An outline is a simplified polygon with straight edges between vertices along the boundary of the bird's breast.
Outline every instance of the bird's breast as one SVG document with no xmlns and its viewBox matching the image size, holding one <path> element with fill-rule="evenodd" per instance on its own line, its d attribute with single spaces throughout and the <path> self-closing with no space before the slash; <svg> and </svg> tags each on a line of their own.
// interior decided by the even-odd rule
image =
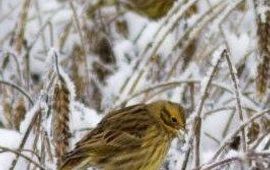
<svg viewBox="0 0 270 170">
<path fill-rule="evenodd" d="M 164 159 L 165 159 L 167 153 L 171 142 L 171 140 L 168 135 L 154 128 L 150 128 L 146 133 L 148 133 L 144 135 L 143 141 L 144 141 L 141 146 L 135 148 L 131 148 L 128 150 L 124 150 L 117 154 L 113 157 L 105 170 L 155 170 L 159 169 L 162 164 Z"/>
</svg>

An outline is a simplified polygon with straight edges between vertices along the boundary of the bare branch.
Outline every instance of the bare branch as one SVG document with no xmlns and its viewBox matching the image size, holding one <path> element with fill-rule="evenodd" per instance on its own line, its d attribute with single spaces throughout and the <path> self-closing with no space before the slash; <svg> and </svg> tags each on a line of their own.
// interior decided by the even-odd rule
<svg viewBox="0 0 270 170">
<path fill-rule="evenodd" d="M 226 50 L 224 54 L 225 57 L 228 65 L 229 67 L 230 72 L 231 76 L 234 86 L 236 99 L 237 105 L 236 109 L 239 115 L 240 120 L 243 122 L 244 118 L 243 117 L 243 111 L 242 106 L 240 93 L 239 86 L 239 81 L 237 77 L 237 71 L 235 67 L 232 64 L 228 51 Z M 245 136 L 245 132 L 243 128 L 241 132 L 242 140 L 242 146 L 243 151 L 246 151 L 247 149 L 246 141 Z"/>
</svg>

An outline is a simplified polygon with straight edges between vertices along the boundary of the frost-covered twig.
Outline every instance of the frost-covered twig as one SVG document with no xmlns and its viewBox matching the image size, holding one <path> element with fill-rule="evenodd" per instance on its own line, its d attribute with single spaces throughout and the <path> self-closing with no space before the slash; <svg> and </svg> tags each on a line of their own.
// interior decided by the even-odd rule
<svg viewBox="0 0 270 170">
<path fill-rule="evenodd" d="M 38 17 L 37 15 L 38 19 L 39 26 L 40 24 L 41 26 L 43 22 L 42 17 L 42 16 L 40 8 L 40 2 L 39 1 L 35 1 L 35 6 L 37 13 Z M 42 32 L 41 35 L 41 37 L 43 49 L 45 52 L 47 50 L 46 41 L 44 32 Z"/>
<path fill-rule="evenodd" d="M 257 162 L 257 161 L 261 161 L 257 159 L 259 158 L 257 157 L 264 157 L 268 159 L 270 158 L 270 152 L 268 151 L 257 151 L 249 150 L 243 153 L 240 153 L 236 156 L 231 157 L 223 159 L 224 160 L 219 161 L 204 165 L 198 168 L 194 169 L 195 170 L 206 170 L 215 169 L 222 166 L 229 164 L 232 162 L 236 162 L 236 161 L 241 163 L 247 161 L 253 160 Z"/>
<path fill-rule="evenodd" d="M 161 31 L 160 30 L 160 34 L 157 34 L 157 39 L 154 43 L 153 41 L 153 46 L 149 49 L 149 54 L 147 54 L 148 52 L 146 52 L 144 57 L 141 58 L 145 58 L 145 56 L 147 60 L 151 57 L 155 55 L 160 46 L 162 45 L 164 41 L 172 30 L 178 25 L 179 21 L 185 12 L 193 5 L 199 1 L 197 0 L 192 0 L 190 1 L 189 1 L 185 4 L 176 12 L 175 16 L 171 17 L 166 26 L 167 27 L 162 27 L 165 29 Z"/>
<path fill-rule="evenodd" d="M 181 80 L 168 82 L 160 83 L 151 87 L 147 88 L 135 93 L 127 98 L 119 102 L 120 104 L 118 105 L 124 106 L 128 101 L 146 93 L 148 93 L 155 90 L 162 88 L 169 87 L 171 87 L 171 89 L 179 86 L 183 84 L 201 84 L 201 80 L 197 79 L 187 79 L 185 80 Z M 232 94 L 234 93 L 233 90 L 226 86 L 217 82 L 213 82 L 209 85 L 215 87 L 220 88 L 225 91 Z"/>
<path fill-rule="evenodd" d="M 45 168 L 37 162 L 31 158 L 30 158 L 27 156 L 23 154 L 22 153 L 12 149 L 6 147 L 0 146 L 0 150 L 7 151 L 5 152 L 10 152 L 20 156 L 21 157 L 28 161 L 32 163 L 36 166 L 42 170 L 45 170 Z"/>
<path fill-rule="evenodd" d="M 236 110 L 238 112 L 240 120 L 243 122 L 244 121 L 243 112 L 242 106 L 241 97 L 239 86 L 239 81 L 237 77 L 237 71 L 235 67 L 233 65 L 230 58 L 228 51 L 226 50 L 224 54 L 225 57 L 229 68 L 232 80 L 234 85 L 236 100 L 237 105 Z M 245 131 L 243 128 L 241 132 L 242 140 L 242 146 L 243 151 L 246 151 L 247 147 L 246 144 Z"/>
<path fill-rule="evenodd" d="M 187 5 L 191 7 L 193 5 L 199 1 L 193 2 L 190 3 L 192 4 L 183 4 L 183 0 L 178 0 L 174 6 L 170 10 L 167 15 L 163 20 L 156 32 L 154 33 L 152 41 L 148 43 L 142 51 L 141 57 L 142 56 L 144 56 L 148 51 L 151 47 L 153 42 L 157 41 L 158 36 L 164 27 L 166 27 L 171 20 L 171 17 L 177 13 L 177 11 L 181 9 L 183 5 Z M 187 11 L 189 7 L 187 7 L 186 9 Z"/>
<path fill-rule="evenodd" d="M 189 83 L 190 87 L 191 103 L 190 113 L 191 112 L 193 112 L 195 108 L 195 92 L 194 94 L 195 83 Z M 192 146 L 189 146 L 189 147 L 186 152 L 184 156 L 184 158 L 181 166 L 181 170 L 186 170 L 186 166 L 187 167 L 190 156 L 191 150 L 192 150 Z"/>
<path fill-rule="evenodd" d="M 205 136 L 214 141 L 215 143 L 220 144 L 220 142 L 217 138 L 206 132 L 204 132 Z"/>
<path fill-rule="evenodd" d="M 55 57 L 53 57 L 55 60 L 55 66 L 57 75 L 60 80 L 63 81 L 63 79 L 60 73 L 59 68 L 59 60 L 57 52 L 53 49 L 52 53 L 53 52 L 52 56 L 53 55 Z"/>
<path fill-rule="evenodd" d="M 7 20 L 10 16 L 16 9 L 17 8 L 19 7 L 19 4 L 17 4 L 13 6 L 9 9 L 10 10 L 1 16 L 0 17 L 0 25 L 6 18 Z"/>
<path fill-rule="evenodd" d="M 178 39 L 176 43 L 174 44 L 173 51 L 174 51 L 180 47 L 178 46 L 181 46 L 181 50 L 185 50 L 190 44 L 193 41 L 198 37 L 200 33 L 209 23 L 213 23 L 214 19 L 218 20 L 213 24 L 218 24 L 225 20 L 232 10 L 233 10 L 244 0 L 239 0 L 229 5 L 225 4 L 225 1 L 221 1 L 217 4 L 213 6 L 211 6 L 209 10 L 202 16 L 197 21 L 194 25 L 188 29 L 182 37 Z M 183 55 L 179 54 L 177 54 L 181 57 L 178 57 L 173 66 L 170 70 L 167 79 L 169 79 L 172 75 Z M 215 31 L 216 30 L 212 28 L 211 32 Z M 187 57 L 192 57 L 190 56 L 189 56 Z"/>
<path fill-rule="evenodd" d="M 7 81 L 1 80 L 0 79 L 0 84 L 8 85 L 9 86 L 15 89 L 21 93 L 28 99 L 32 106 L 34 103 L 34 101 L 33 100 L 27 92 L 23 89 L 15 84 L 12 83 Z"/>
<path fill-rule="evenodd" d="M 186 169 L 189 159 L 192 148 L 191 147 L 193 146 L 189 147 L 184 156 L 184 159 L 182 165 L 181 170 L 186 170 Z"/>
<path fill-rule="evenodd" d="M 79 18 L 74 5 L 72 1 L 70 1 L 69 4 L 72 10 L 74 19 L 75 25 L 79 34 L 80 39 L 81 43 L 81 44 L 83 48 L 84 53 L 86 54 L 87 48 L 85 42 L 85 40 L 83 34 L 82 27 L 81 29 Z M 87 61 L 86 58 L 86 56 L 84 56 L 85 62 Z"/>
<path fill-rule="evenodd" d="M 266 130 L 264 133 L 257 137 L 257 140 L 254 142 L 253 143 L 250 147 L 250 149 L 255 150 L 268 135 L 269 137 L 269 131 Z"/>
<path fill-rule="evenodd" d="M 192 0 L 190 1 L 189 1 L 185 4 L 178 10 L 176 12 L 166 23 L 169 23 L 165 26 L 162 26 L 162 30 L 158 30 L 158 32 L 156 36 L 155 41 L 152 42 L 150 48 L 146 47 L 147 49 L 142 51 L 144 52 L 141 54 L 139 54 L 139 59 L 136 63 L 133 68 L 133 73 L 137 71 L 138 71 L 138 74 L 133 74 L 126 79 L 132 80 L 132 77 L 137 76 L 135 77 L 130 90 L 128 91 L 132 93 L 131 89 L 135 89 L 138 83 L 138 81 L 144 72 L 144 67 L 150 62 L 150 58 L 156 54 L 156 53 L 167 37 L 175 27 L 177 27 L 178 24 L 184 13 L 193 5 L 199 1 L 197 0 Z"/>
<path fill-rule="evenodd" d="M 201 116 L 204 104 L 207 98 L 209 93 L 208 91 L 214 77 L 214 76 L 218 69 L 218 67 L 221 61 L 225 54 L 225 49 L 221 54 L 221 55 L 216 56 L 213 58 L 213 62 L 214 66 L 210 69 L 207 75 L 207 76 L 202 83 L 201 92 L 201 96 L 199 104 L 194 113 L 194 117 L 192 121 L 193 121 L 192 132 L 189 133 L 194 133 L 194 153 L 195 167 L 199 167 L 200 163 L 200 147 L 201 129 L 201 125 L 202 121 Z"/>
<path fill-rule="evenodd" d="M 30 121 L 29 125 L 26 130 L 23 137 L 18 149 L 17 150 L 18 153 L 21 153 L 26 142 L 33 128 L 33 127 L 37 120 L 40 115 L 41 117 L 41 111 L 39 110 L 37 110 L 34 114 L 32 118 L 31 119 L 31 123 Z M 18 161 L 20 155 L 18 154 L 16 154 L 16 156 L 14 160 L 12 161 L 11 165 L 10 170 L 14 170 L 15 167 Z"/>
<path fill-rule="evenodd" d="M 244 122 L 233 132 L 225 137 L 225 139 L 222 143 L 222 144 L 219 148 L 215 153 L 213 157 L 211 158 L 209 162 L 211 162 L 217 159 L 219 155 L 220 155 L 222 151 L 230 142 L 238 133 L 242 131 L 243 128 L 244 130 L 244 128 L 255 120 L 263 116 L 268 113 L 268 114 L 270 113 L 270 109 L 267 109 L 263 111 L 256 114 L 249 119 Z"/>
<path fill-rule="evenodd" d="M 31 41 L 27 47 L 27 51 L 31 51 L 34 46 L 38 44 L 37 42 L 39 39 L 41 35 L 41 39 L 43 36 L 42 37 L 43 33 L 45 30 L 51 23 L 52 18 L 60 11 L 55 11 L 46 21 L 40 28 L 32 41 L 32 43 Z M 44 45 L 45 50 L 47 50 L 46 46 Z"/>
<path fill-rule="evenodd" d="M 74 5 L 72 1 L 70 1 L 69 4 L 71 8 L 73 13 L 74 23 L 76 27 L 79 34 L 80 39 L 83 51 L 83 55 L 82 56 L 84 61 L 83 70 L 85 71 L 85 75 L 84 78 L 86 78 L 86 82 L 89 86 L 90 83 L 89 68 L 87 57 L 87 53 L 88 49 L 86 45 L 86 41 L 84 37 L 82 29 L 80 24 L 79 17 L 76 10 Z M 87 89 L 86 92 L 88 95 L 89 96 L 90 96 L 89 93 L 89 89 Z"/>
<path fill-rule="evenodd" d="M 198 37 L 199 34 L 203 29 L 208 24 L 220 13 L 225 9 L 226 5 L 225 1 L 221 1 L 216 5 L 210 8 L 205 14 L 201 16 L 193 26 L 187 30 L 183 36 L 177 40 L 173 47 L 173 51 L 174 51 L 179 48 L 180 45 L 183 52 L 197 36 Z M 167 81 L 172 76 L 174 71 L 182 58 L 181 52 L 177 58 L 173 65 L 169 71 L 167 78 Z"/>
<path fill-rule="evenodd" d="M 242 159 L 238 156 L 233 157 L 227 158 L 217 162 L 212 163 L 208 165 L 204 166 L 200 168 L 196 168 L 193 170 L 208 170 L 216 168 L 220 166 L 223 166 L 228 164 L 232 162 L 238 161 L 239 163 L 241 160 Z"/>
<path fill-rule="evenodd" d="M 235 108 L 230 114 L 227 122 L 224 129 L 223 128 L 222 134 L 223 139 L 227 134 L 229 130 L 229 128 L 233 120 L 234 115 L 235 111 Z"/>
<path fill-rule="evenodd" d="M 22 70 L 19 63 L 18 56 L 12 52 L 8 51 L 2 51 L 0 48 L 0 52 L 3 52 L 3 54 L 6 54 L 10 56 L 14 59 L 18 75 L 19 75 L 19 79 L 22 84 L 22 73 L 23 75 Z"/>
<path fill-rule="evenodd" d="M 42 111 L 43 107 L 46 107 L 47 102 L 48 94 L 47 94 L 51 88 L 52 82 L 54 82 L 54 76 L 52 76 L 50 81 L 48 82 L 46 82 L 45 89 L 40 95 L 39 98 L 31 110 L 25 115 L 30 115 L 29 120 L 26 120 L 26 122 L 25 129 L 22 130 L 24 133 L 23 137 L 17 150 L 20 154 L 21 153 L 33 129 L 37 122 L 42 116 Z M 19 159 L 19 155 L 17 154 L 15 158 L 12 162 L 11 165 L 10 170 L 14 170 L 17 164 Z M 49 57 L 53 58 L 51 57 L 54 57 L 50 55 Z M 54 52 L 53 49 L 52 52 Z"/>
<path fill-rule="evenodd" d="M 176 50 L 179 46 L 183 47 L 184 50 L 186 46 L 188 46 L 186 41 L 190 42 L 191 40 L 189 39 L 194 39 L 198 34 L 209 22 L 214 21 L 212 20 L 225 9 L 226 5 L 225 1 L 220 1 L 220 2 L 213 6 L 209 9 L 201 16 L 197 20 L 192 27 L 185 31 L 184 35 L 179 38 L 176 42 L 173 47 L 173 50 Z"/>
</svg>

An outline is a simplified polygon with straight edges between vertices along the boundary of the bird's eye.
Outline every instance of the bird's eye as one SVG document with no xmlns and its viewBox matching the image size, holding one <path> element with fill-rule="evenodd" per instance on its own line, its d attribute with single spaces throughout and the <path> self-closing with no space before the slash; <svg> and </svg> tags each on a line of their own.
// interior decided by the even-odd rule
<svg viewBox="0 0 270 170">
<path fill-rule="evenodd" d="M 172 117 L 171 120 L 173 123 L 177 123 L 177 119 L 174 117 Z"/>
</svg>

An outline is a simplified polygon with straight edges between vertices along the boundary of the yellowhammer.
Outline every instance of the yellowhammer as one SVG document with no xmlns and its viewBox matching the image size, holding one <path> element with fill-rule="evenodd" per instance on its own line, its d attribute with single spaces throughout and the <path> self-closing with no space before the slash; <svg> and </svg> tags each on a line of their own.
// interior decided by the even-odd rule
<svg viewBox="0 0 270 170">
<path fill-rule="evenodd" d="M 152 19 L 158 19 L 166 15 L 173 5 L 175 1 L 176 0 L 122 0 L 122 1 L 120 0 L 125 6 L 134 11 L 141 14 L 146 16 Z"/>
<path fill-rule="evenodd" d="M 85 169 L 88 167 L 94 167 L 106 170 L 158 170 L 162 164 L 170 146 L 171 141 L 181 132 L 185 129 L 185 122 L 184 109 L 178 104 L 168 101 L 157 101 L 149 104 L 140 104 L 113 111 L 106 115 L 101 121 L 98 126 L 77 143 L 75 149 L 66 155 L 61 170 L 72 170 Z"/>
<path fill-rule="evenodd" d="M 92 16 L 91 15 L 95 9 L 101 8 L 100 7 L 113 5 L 118 4 L 137 13 L 147 17 L 151 19 L 159 19 L 165 16 L 171 8 L 176 0 L 100 0 L 94 5 L 93 5 L 87 10 L 88 16 Z"/>
</svg>

